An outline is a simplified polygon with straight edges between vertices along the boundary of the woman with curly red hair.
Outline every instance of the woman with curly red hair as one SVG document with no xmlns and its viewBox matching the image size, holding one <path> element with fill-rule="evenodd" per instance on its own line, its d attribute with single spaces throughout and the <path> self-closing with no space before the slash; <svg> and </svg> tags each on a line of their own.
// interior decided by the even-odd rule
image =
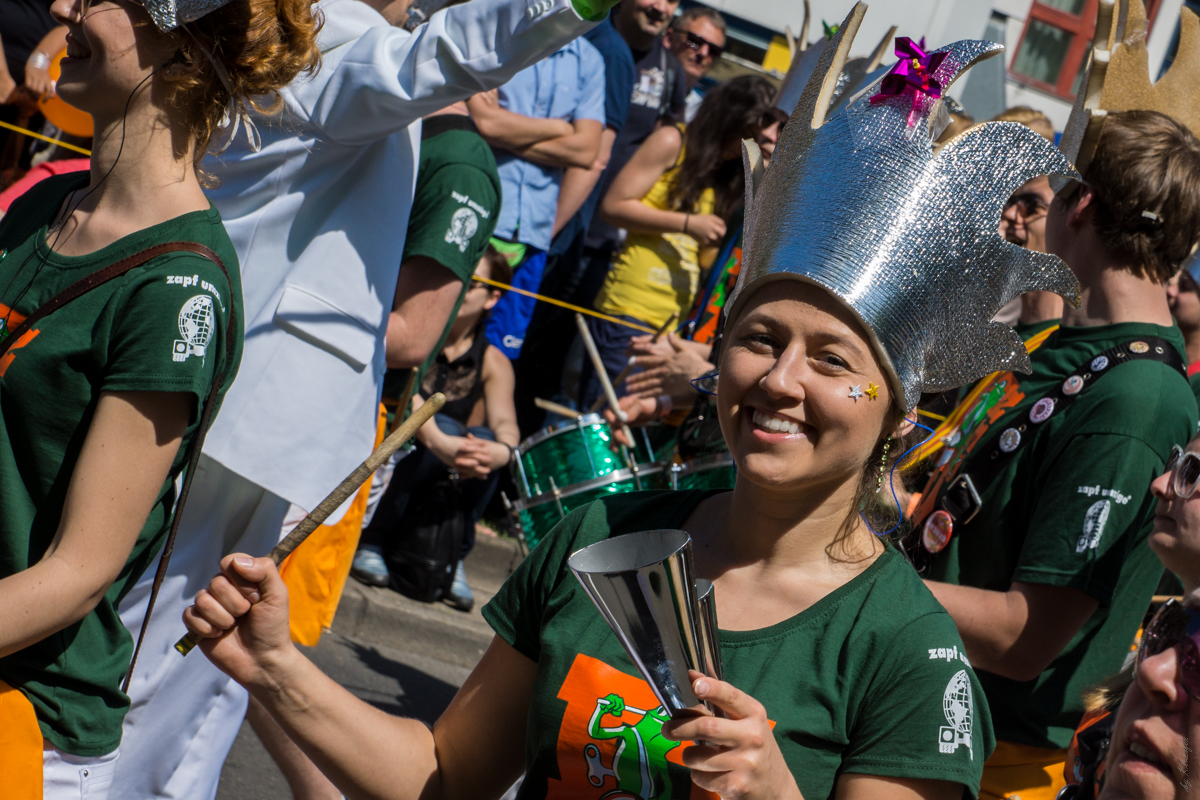
<svg viewBox="0 0 1200 800">
<path fill-rule="evenodd" d="M 134 642 L 116 614 L 117 604 L 163 547 L 177 509 L 175 481 L 198 453 L 203 435 L 238 367 L 243 337 L 238 262 L 219 215 L 205 196 L 197 165 L 228 119 L 237 120 L 303 72 L 317 67 L 316 24 L 306 0 L 205 1 L 55 0 L 50 12 L 69 32 L 57 94 L 93 116 L 95 133 L 90 171 L 48 178 L 14 203 L 0 225 L 0 591 L 0 768 L 6 798 L 107 798 L 129 702 L 120 685 L 129 667 Z"/>
</svg>

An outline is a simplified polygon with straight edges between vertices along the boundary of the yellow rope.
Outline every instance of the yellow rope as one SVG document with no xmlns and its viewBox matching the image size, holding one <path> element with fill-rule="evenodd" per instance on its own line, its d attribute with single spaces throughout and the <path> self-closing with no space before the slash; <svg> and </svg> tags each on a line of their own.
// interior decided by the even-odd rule
<svg viewBox="0 0 1200 800">
<path fill-rule="evenodd" d="M 656 333 L 655 329 L 632 323 L 552 298 L 538 294 L 506 284 L 476 275 L 473 280 L 526 296 L 580 313 L 601 319 L 616 324 L 621 325 L 652 334 Z"/>
<path fill-rule="evenodd" d="M 91 151 L 44 135 L 6 122 L 0 121 L 0 127 L 9 129 L 37 139 L 51 143 L 72 151 L 77 152 L 90 157 Z"/>
</svg>

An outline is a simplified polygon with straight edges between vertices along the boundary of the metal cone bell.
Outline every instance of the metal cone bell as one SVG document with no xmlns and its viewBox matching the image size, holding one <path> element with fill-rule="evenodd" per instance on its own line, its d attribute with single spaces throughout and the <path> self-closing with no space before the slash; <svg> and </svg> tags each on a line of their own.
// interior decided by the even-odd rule
<svg viewBox="0 0 1200 800">
<path fill-rule="evenodd" d="M 720 651 L 714 589 L 712 582 L 705 579 L 696 579 L 696 588 L 699 610 L 698 621 L 701 645 L 704 654 L 705 670 L 706 674 L 719 680 L 723 680 L 723 669 Z"/>
<path fill-rule="evenodd" d="M 701 703 L 692 690 L 688 670 L 707 671 L 689 534 L 679 530 L 655 530 L 614 537 L 579 550 L 568 558 L 568 566 L 620 641 L 670 717 L 697 715 Z"/>
</svg>

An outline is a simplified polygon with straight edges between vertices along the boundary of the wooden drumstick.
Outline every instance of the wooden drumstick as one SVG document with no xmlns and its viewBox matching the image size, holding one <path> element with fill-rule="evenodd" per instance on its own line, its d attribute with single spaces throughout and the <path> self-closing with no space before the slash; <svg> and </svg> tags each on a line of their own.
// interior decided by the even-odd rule
<svg viewBox="0 0 1200 800">
<path fill-rule="evenodd" d="M 268 555 L 277 566 L 289 555 L 337 509 L 367 481 L 383 463 L 416 433 L 446 402 L 443 393 L 435 393 L 407 420 L 380 444 L 368 458 L 361 464 L 284 538 Z M 202 640 L 189 632 L 175 644 L 175 649 L 185 656 Z"/>
<path fill-rule="evenodd" d="M 550 412 L 572 419 L 577 419 L 583 416 L 582 412 L 576 410 L 560 404 L 540 398 L 535 398 L 534 402 L 537 407 Z"/>
<path fill-rule="evenodd" d="M 582 315 L 576 312 L 576 321 L 586 349 L 599 379 L 610 407 L 617 419 L 621 424 L 621 430 L 631 444 L 635 441 L 627 424 L 628 415 L 620 407 L 611 381 Z"/>
</svg>

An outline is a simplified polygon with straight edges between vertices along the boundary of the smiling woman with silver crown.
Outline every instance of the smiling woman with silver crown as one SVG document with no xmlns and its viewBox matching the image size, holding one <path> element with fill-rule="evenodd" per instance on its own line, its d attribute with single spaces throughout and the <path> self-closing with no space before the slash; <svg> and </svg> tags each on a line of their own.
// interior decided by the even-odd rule
<svg viewBox="0 0 1200 800">
<path fill-rule="evenodd" d="M 995 44 L 966 41 L 927 54 L 903 39 L 904 62 L 827 120 L 829 98 L 865 9 L 860 3 L 838 31 L 792 117 L 765 178 L 749 152 L 745 260 L 725 326 L 716 394 L 720 423 L 739 471 L 734 491 L 660 492 L 613 496 L 572 512 L 539 544 L 483 611 L 498 635 L 434 729 L 372 709 L 329 680 L 288 642 L 286 590 L 269 560 L 232 555 L 184 618 L 210 660 L 248 687 L 320 768 L 350 797 L 495 798 L 524 770 L 519 798 L 881 798 L 955 799 L 977 794 L 983 764 L 994 746 L 988 709 L 954 625 L 901 555 L 858 513 L 881 488 L 900 452 L 921 392 L 958 386 L 996 369 L 1029 366 L 1020 339 L 989 319 L 1008 300 L 1034 288 L 1074 294 L 1074 279 L 1058 259 L 1004 243 L 996 231 L 1003 203 L 1015 188 L 1037 174 L 1073 174 L 1069 164 L 1044 139 L 1018 123 L 974 127 L 935 151 L 941 92 L 974 61 L 1001 51 Z M 566 565 L 572 552 L 612 537 L 653 528 L 679 528 L 691 535 L 697 575 L 714 583 L 725 681 L 701 676 L 691 688 L 722 715 L 668 720 L 653 692 Z"/>
<path fill-rule="evenodd" d="M 219 216 L 205 197 L 196 167 L 225 121 L 242 119 L 247 104 L 262 103 L 304 70 L 317 67 L 316 28 L 307 0 L 55 0 L 50 13 L 69 31 L 56 94 L 93 117 L 95 134 L 90 170 L 47 179 L 14 203 L 0 225 L 0 646 L 0 793 L 8 800 L 108 797 L 129 699 L 119 686 L 129 670 L 134 643 L 115 612 L 118 603 L 167 542 L 176 510 L 176 480 L 189 464 L 181 495 L 186 496 L 203 435 L 237 369 L 243 338 L 238 260 Z"/>
</svg>

